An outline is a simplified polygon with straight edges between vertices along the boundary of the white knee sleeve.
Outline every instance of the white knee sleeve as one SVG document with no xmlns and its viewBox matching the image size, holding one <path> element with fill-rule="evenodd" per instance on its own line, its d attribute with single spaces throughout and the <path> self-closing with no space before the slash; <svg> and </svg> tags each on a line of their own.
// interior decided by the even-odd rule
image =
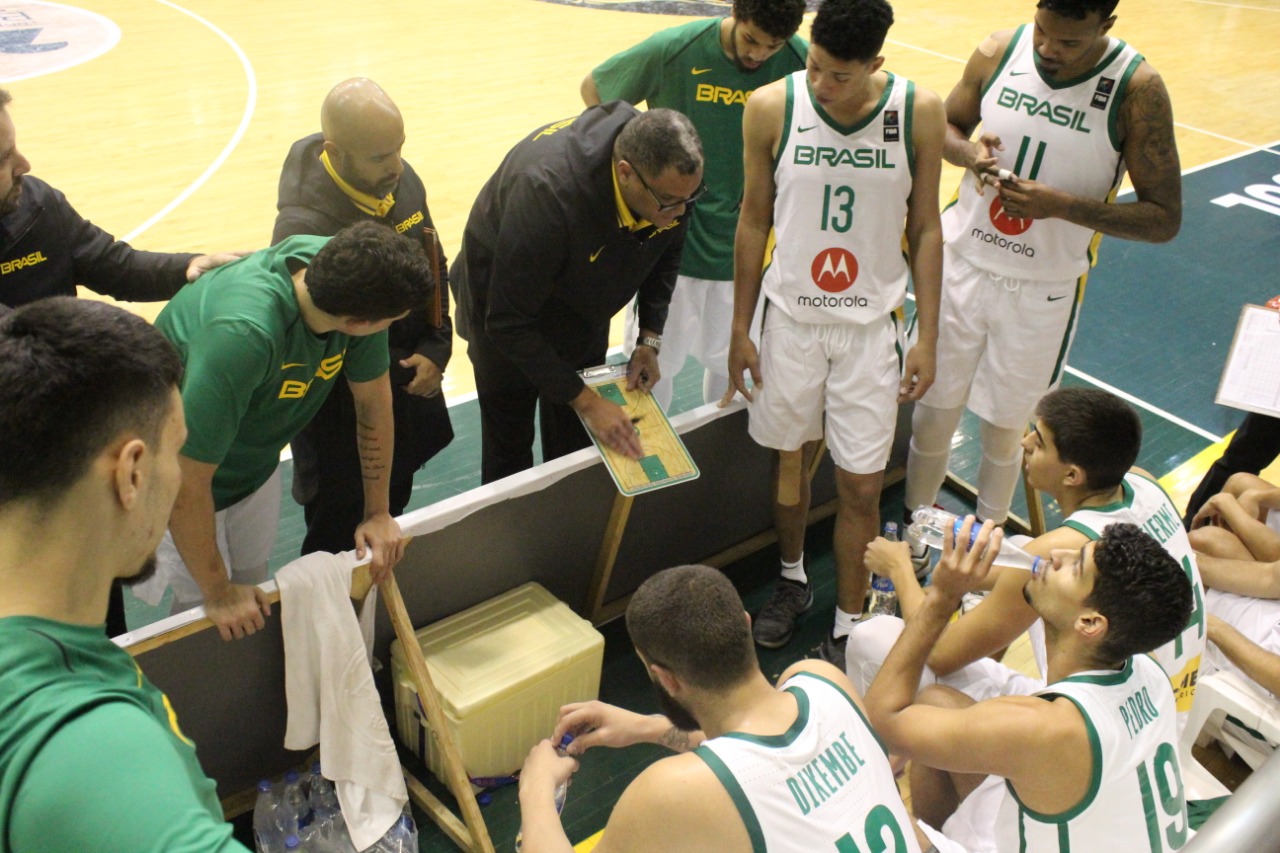
<svg viewBox="0 0 1280 853">
<path fill-rule="evenodd" d="M 979 468 L 977 511 L 979 517 L 1002 524 L 1007 517 L 1020 474 L 1022 429 L 997 427 L 983 420 L 981 424 L 982 461 Z"/>
<path fill-rule="evenodd" d="M 951 441 L 964 410 L 963 406 L 947 409 L 935 408 L 916 402 L 912 423 L 912 434 L 909 451 L 905 495 L 905 505 L 909 510 L 920 506 L 932 506 L 946 476 L 950 453 Z"/>
</svg>

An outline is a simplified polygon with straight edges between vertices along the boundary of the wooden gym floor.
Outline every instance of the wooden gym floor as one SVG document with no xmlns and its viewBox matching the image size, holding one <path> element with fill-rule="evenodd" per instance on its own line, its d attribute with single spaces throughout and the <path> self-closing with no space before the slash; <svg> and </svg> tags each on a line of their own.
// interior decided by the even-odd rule
<svg viewBox="0 0 1280 853">
<path fill-rule="evenodd" d="M 0 86 L 11 90 L 19 144 L 37 175 L 65 192 L 82 214 L 143 249 L 196 251 L 262 248 L 270 236 L 279 168 L 292 141 L 317 130 L 320 101 L 334 83 L 351 76 L 371 76 L 391 94 L 407 118 L 405 156 L 422 176 L 448 254 L 455 254 L 472 200 L 510 146 L 535 126 L 579 112 L 578 82 L 596 63 L 653 32 L 730 4 L 679 0 L 648 3 L 674 14 L 642 14 L 611 0 L 387 0 L 377 3 L 216 0 L 79 0 L 71 7 L 32 0 L 0 2 Z M 1280 293 L 1273 265 L 1280 243 L 1280 209 L 1213 204 L 1233 192 L 1280 203 L 1280 53 L 1280 0 L 1121 0 L 1114 34 L 1136 45 L 1165 79 L 1173 101 L 1184 180 L 1186 219 L 1178 240 L 1158 248 L 1104 239 L 1099 269 L 1093 274 L 1067 381 L 1114 387 L 1142 407 L 1148 436 L 1140 464 L 1170 480 L 1184 496 L 1216 453 L 1197 453 L 1231 431 L 1241 414 L 1211 404 L 1239 306 Z M 888 68 L 946 96 L 971 51 L 991 31 L 1030 21 L 1035 0 L 896 0 L 896 22 L 885 49 Z M 612 765 L 575 786 L 565 821 L 575 841 L 599 829 L 615 796 L 648 757 Z M 644 680 L 623 649 L 605 663 L 612 699 L 639 704 Z M 474 389 L 461 341 L 446 374 L 446 394 L 465 408 Z M 499 846 L 514 834 L 513 796 L 496 800 L 488 815 Z M 767 554 L 760 566 L 746 568 L 748 603 L 761 604 L 774 569 Z M 976 465 L 971 441 L 955 457 L 960 474 Z M 947 166 L 942 189 L 949 196 L 960 175 Z M 830 533 L 815 528 L 812 546 L 825 549 Z M 455 422 L 475 423 L 474 414 L 455 409 Z M 766 671 L 779 672 L 787 661 L 765 659 Z M 131 306 L 153 318 L 160 304 Z M 425 837 L 423 849 L 449 849 Z"/>
</svg>

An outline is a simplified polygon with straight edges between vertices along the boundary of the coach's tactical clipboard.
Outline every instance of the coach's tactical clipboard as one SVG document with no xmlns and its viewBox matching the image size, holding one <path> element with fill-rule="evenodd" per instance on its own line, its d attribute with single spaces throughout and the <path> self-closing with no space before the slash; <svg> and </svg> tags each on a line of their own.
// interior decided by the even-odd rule
<svg viewBox="0 0 1280 853">
<path fill-rule="evenodd" d="M 1280 416 L 1280 324 L 1276 308 L 1247 304 L 1243 306 L 1220 382 L 1215 403 L 1273 417 Z"/>
<path fill-rule="evenodd" d="M 672 427 L 664 411 L 647 391 L 626 389 L 626 363 L 584 369 L 579 373 L 586 385 L 606 399 L 622 407 L 630 417 L 640 438 L 644 456 L 636 461 L 616 452 L 602 443 L 588 430 L 620 492 L 626 496 L 632 496 L 698 478 L 700 472 L 679 436 Z"/>
</svg>

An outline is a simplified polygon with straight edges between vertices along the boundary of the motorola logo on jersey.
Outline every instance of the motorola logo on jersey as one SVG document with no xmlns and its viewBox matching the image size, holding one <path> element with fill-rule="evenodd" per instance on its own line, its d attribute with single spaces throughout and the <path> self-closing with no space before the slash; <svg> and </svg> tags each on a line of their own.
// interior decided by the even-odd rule
<svg viewBox="0 0 1280 853">
<path fill-rule="evenodd" d="M 1030 218 L 1022 218 L 1010 216 L 1004 209 L 1002 201 L 998 194 L 993 200 L 989 210 L 990 220 L 997 230 L 1008 236 L 1015 236 L 1025 233 L 1032 225 L 1034 220 Z"/>
<path fill-rule="evenodd" d="M 840 293 L 852 286 L 858 275 L 858 266 L 855 256 L 847 250 L 839 247 L 824 249 L 816 255 L 811 264 L 811 273 L 814 283 L 822 290 L 829 293 Z"/>
</svg>

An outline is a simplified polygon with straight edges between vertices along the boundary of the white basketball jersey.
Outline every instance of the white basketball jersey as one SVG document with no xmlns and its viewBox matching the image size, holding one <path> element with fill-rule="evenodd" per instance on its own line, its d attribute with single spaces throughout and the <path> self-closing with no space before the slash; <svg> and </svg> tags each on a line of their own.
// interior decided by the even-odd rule
<svg viewBox="0 0 1280 853">
<path fill-rule="evenodd" d="M 1108 525 L 1124 522 L 1133 523 L 1157 540 L 1183 567 L 1193 585 L 1194 609 L 1187 626 L 1177 638 L 1150 653 L 1169 675 L 1176 699 L 1179 728 L 1183 725 L 1193 702 L 1197 677 L 1206 643 L 1204 591 L 1194 553 L 1176 508 L 1159 484 L 1138 474 L 1125 474 L 1122 500 L 1105 506 L 1077 509 L 1063 524 L 1097 540 Z"/>
<path fill-rule="evenodd" d="M 914 83 L 889 73 L 882 99 L 864 120 L 852 126 L 841 126 L 812 99 L 804 70 L 786 77 L 787 97 L 782 137 L 775 162 L 774 222 L 776 245 L 761 287 L 771 303 L 798 322 L 865 324 L 881 320 L 904 301 L 909 270 L 902 246 L 914 164 L 911 132 Z"/>
<path fill-rule="evenodd" d="M 705 742 L 694 751 L 715 773 L 736 805 L 755 851 L 824 851 L 883 850 L 920 852 L 912 825 L 897 789 L 884 747 L 850 697 L 833 683 L 812 673 L 798 673 L 780 687 L 795 696 L 799 710 L 795 723 L 784 734 L 766 737 L 730 732 Z"/>
<path fill-rule="evenodd" d="M 1113 198 L 1124 174 L 1117 124 L 1118 110 L 1131 77 L 1144 58 L 1121 40 L 1112 39 L 1096 68 L 1081 77 L 1060 82 L 1043 76 L 1036 64 L 1031 25 L 1022 25 L 1015 34 L 981 98 L 982 132 L 999 136 L 1005 150 L 995 152 L 1000 166 L 1020 177 L 1096 201 Z M 1019 219 L 1004 214 L 997 191 L 989 187 L 979 196 L 971 176 L 967 174 L 961 179 L 958 198 L 943 214 L 944 239 L 969 262 L 983 270 L 1007 277 L 1044 281 L 1070 280 L 1085 274 L 1093 260 L 1095 231 L 1060 219 Z"/>
<path fill-rule="evenodd" d="M 1130 659 L 1122 670 L 1079 673 L 1049 686 L 1036 695 L 1049 699 L 1068 697 L 1080 710 L 1089 731 L 1093 763 L 1092 782 L 1082 802 L 1063 814 L 1043 815 L 1024 806 L 1009 783 L 996 818 L 996 849 L 1001 853 L 1087 851 L 1178 851 L 1190 835 L 1179 762 L 1173 697 L 1165 687 L 1166 676 L 1159 666 L 1143 654 Z"/>
</svg>

